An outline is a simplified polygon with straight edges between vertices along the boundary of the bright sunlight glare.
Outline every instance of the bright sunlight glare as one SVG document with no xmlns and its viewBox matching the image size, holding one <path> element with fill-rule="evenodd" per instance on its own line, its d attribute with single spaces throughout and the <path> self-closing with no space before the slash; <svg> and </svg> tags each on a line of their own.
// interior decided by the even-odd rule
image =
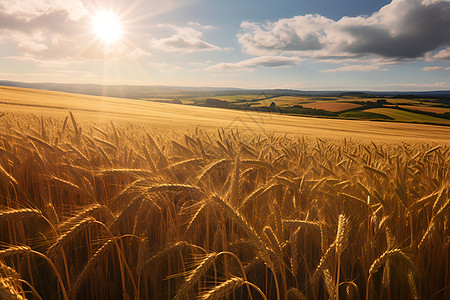
<svg viewBox="0 0 450 300">
<path fill-rule="evenodd" d="M 101 40 L 107 44 L 111 44 L 117 42 L 121 38 L 123 29 L 121 21 L 117 15 L 113 12 L 109 11 L 103 11 L 96 14 L 92 19 L 93 30 L 97 37 Z"/>
</svg>

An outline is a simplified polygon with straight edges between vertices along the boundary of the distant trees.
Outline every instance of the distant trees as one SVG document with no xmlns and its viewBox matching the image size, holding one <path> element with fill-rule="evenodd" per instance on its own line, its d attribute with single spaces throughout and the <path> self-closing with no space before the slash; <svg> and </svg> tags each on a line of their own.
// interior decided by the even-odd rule
<svg viewBox="0 0 450 300">
<path fill-rule="evenodd" d="M 207 98 L 205 104 L 206 106 L 219 107 L 228 107 L 230 106 L 229 102 L 222 100 L 214 98 Z"/>
<path fill-rule="evenodd" d="M 389 102 L 385 99 L 378 99 L 376 100 L 371 100 L 363 101 L 359 100 L 357 101 L 351 101 L 350 103 L 358 104 L 362 105 L 366 107 L 381 107 L 384 105 L 389 104 Z"/>
<path fill-rule="evenodd" d="M 376 101 L 377 106 L 384 106 L 382 105 L 387 104 L 387 100 L 385 99 L 380 99 Z"/>
</svg>

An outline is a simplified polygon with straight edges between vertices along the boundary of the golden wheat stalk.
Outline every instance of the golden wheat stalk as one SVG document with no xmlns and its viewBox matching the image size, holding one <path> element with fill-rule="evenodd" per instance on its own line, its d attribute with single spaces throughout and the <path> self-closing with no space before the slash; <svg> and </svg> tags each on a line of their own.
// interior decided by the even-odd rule
<svg viewBox="0 0 450 300">
<path fill-rule="evenodd" d="M 191 290 L 194 286 L 201 278 L 215 263 L 216 258 L 218 253 L 209 253 L 200 261 L 195 269 L 191 272 L 189 274 L 186 278 L 185 282 L 181 285 L 173 299 L 175 300 L 188 299 L 190 288 Z"/>
<path fill-rule="evenodd" d="M 73 226 L 75 226 L 81 221 L 89 217 L 95 216 L 101 214 L 107 216 L 107 219 L 112 219 L 113 217 L 111 210 L 106 206 L 96 203 L 95 203 L 86 207 L 78 212 L 77 214 L 61 223 L 60 224 L 59 228 L 64 231 Z"/>
<path fill-rule="evenodd" d="M 340 215 L 339 215 L 337 232 L 335 244 L 336 244 L 336 251 L 338 260 L 337 263 L 336 290 L 335 295 L 336 293 L 336 299 L 339 300 L 339 293 L 340 277 L 341 267 L 340 269 L 341 261 L 341 255 L 344 249 L 347 245 L 348 235 L 348 222 L 344 215 L 342 214 Z"/>
<path fill-rule="evenodd" d="M 155 266 L 159 266 L 164 259 L 172 257 L 172 258 L 181 253 L 186 249 L 190 249 L 193 253 L 203 253 L 203 254 L 207 253 L 206 250 L 196 245 L 190 244 L 184 241 L 179 241 L 173 244 L 168 244 L 164 246 L 164 248 L 158 251 L 152 256 L 147 260 L 145 262 L 141 270 L 143 275 L 149 275 Z"/>
<path fill-rule="evenodd" d="M 31 250 L 32 249 L 28 246 L 11 246 L 11 247 L 3 249 L 0 250 L 0 257 L 4 258 L 12 256 L 14 256 L 22 254 L 26 254 L 30 252 Z"/>
<path fill-rule="evenodd" d="M 270 269 L 274 270 L 275 266 L 266 247 L 264 243 L 260 237 L 253 228 L 244 218 L 238 211 L 233 208 L 228 204 L 217 196 L 213 196 L 211 199 L 211 203 L 217 207 L 229 218 L 235 222 L 246 234 L 249 239 L 253 243 L 260 253 L 264 261 Z"/>
<path fill-rule="evenodd" d="M 327 269 L 323 269 L 322 272 L 322 277 L 325 284 L 326 289 L 330 300 L 334 300 L 338 298 L 338 294 L 336 292 L 335 283 L 334 285 L 333 279 L 329 270 Z"/>
<path fill-rule="evenodd" d="M 52 152 L 56 151 L 57 148 L 51 145 L 45 141 L 36 137 L 29 135 L 27 135 L 27 138 L 31 140 L 36 144 L 40 145 L 44 148 Z"/>
<path fill-rule="evenodd" d="M 203 202 L 199 202 L 200 206 L 195 211 L 191 218 L 189 220 L 186 228 L 186 232 L 189 232 L 193 226 L 193 225 L 195 222 L 199 217 L 203 210 L 207 209 L 207 204 Z"/>
<path fill-rule="evenodd" d="M 4 278 L 0 277 L 0 295 L 3 299 L 14 300 L 23 300 L 25 299 L 12 284 L 11 281 L 6 278 Z"/>
<path fill-rule="evenodd" d="M 1 180 L 7 183 L 11 183 L 15 185 L 16 186 L 18 186 L 18 181 L 9 173 L 0 165 L 0 180 Z"/>
<path fill-rule="evenodd" d="M 232 161 L 228 159 L 222 159 L 220 160 L 215 162 L 206 167 L 198 176 L 196 180 L 197 184 L 198 183 L 202 181 L 210 174 L 216 170 L 220 168 L 228 168 Z"/>
<path fill-rule="evenodd" d="M 200 296 L 200 299 L 207 300 L 217 300 L 222 299 L 245 284 L 245 280 L 243 278 L 237 277 L 233 277 L 228 280 L 215 287 L 207 292 Z"/>
<path fill-rule="evenodd" d="M 372 263 L 369 269 L 368 277 L 366 285 L 366 300 L 370 299 L 369 298 L 369 291 L 370 281 L 373 275 L 377 272 L 379 268 L 385 264 L 390 258 L 395 256 L 400 258 L 407 262 L 408 262 L 409 265 L 413 265 L 412 261 L 405 255 L 401 249 L 391 249 L 393 250 L 388 250 L 386 251 Z"/>
<path fill-rule="evenodd" d="M 267 238 L 271 246 L 271 247 L 278 256 L 282 256 L 282 252 L 283 253 L 281 248 L 280 243 L 274 233 L 271 226 L 266 226 L 263 228 L 263 232 L 264 234 Z"/>
<path fill-rule="evenodd" d="M 69 300 L 68 299 L 65 287 L 60 274 L 57 269 L 53 262 L 45 255 L 37 251 L 33 250 L 28 246 L 11 246 L 11 247 L 4 249 L 0 250 L 0 257 L 4 258 L 7 257 L 25 254 L 33 254 L 38 256 L 45 260 L 47 262 L 54 272 L 56 276 L 62 292 L 63 296 L 65 300 Z"/>
<path fill-rule="evenodd" d="M 96 222 L 94 218 L 90 217 L 85 218 L 87 219 L 82 220 L 67 231 L 67 232 L 60 236 L 58 238 L 47 251 L 47 255 L 51 258 L 52 257 L 62 249 L 63 249 L 72 241 L 82 232 L 85 232 L 86 229 L 95 222 Z"/>
<path fill-rule="evenodd" d="M 330 258 L 333 252 L 331 251 L 336 248 L 336 242 L 333 242 L 326 251 L 323 255 L 318 265 L 313 273 L 313 274 L 311 277 L 311 281 L 313 281 L 317 279 L 321 272 L 322 271 L 324 270 L 326 264 Z"/>
<path fill-rule="evenodd" d="M 318 222 L 312 221 L 303 220 L 293 219 L 282 219 L 283 227 L 286 227 L 284 228 L 293 227 L 297 228 L 300 227 L 307 227 L 318 230 L 320 229 L 320 226 Z"/>
<path fill-rule="evenodd" d="M 94 141 L 95 141 L 107 147 L 116 151 L 118 151 L 118 148 L 113 144 L 107 141 L 96 137 L 95 139 L 94 137 Z"/>
<path fill-rule="evenodd" d="M 159 185 L 154 185 L 143 190 L 147 193 L 168 192 L 183 193 L 187 193 L 190 195 L 201 195 L 203 194 L 202 190 L 198 187 L 193 185 L 185 184 L 157 184 Z"/>
<path fill-rule="evenodd" d="M 344 215 L 340 214 L 342 215 L 339 215 L 338 226 L 335 244 L 336 244 L 336 251 L 339 256 L 343 251 L 347 244 L 348 238 L 348 231 L 347 226 L 348 228 L 348 222 Z"/>
<path fill-rule="evenodd" d="M 41 211 L 40 211 L 36 209 L 26 208 L 22 208 L 24 209 L 14 209 L 0 212 L 0 220 L 15 220 L 15 221 L 27 218 L 34 217 L 34 216 L 41 217 L 42 215 Z"/>
</svg>

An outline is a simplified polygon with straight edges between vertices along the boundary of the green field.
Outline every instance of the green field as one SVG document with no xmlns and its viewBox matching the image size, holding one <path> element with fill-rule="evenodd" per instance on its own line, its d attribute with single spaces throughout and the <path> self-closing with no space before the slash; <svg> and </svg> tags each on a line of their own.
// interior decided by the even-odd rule
<svg viewBox="0 0 450 300">
<path fill-rule="evenodd" d="M 363 111 L 351 111 L 353 112 L 348 112 L 340 114 L 340 117 L 355 119 L 375 120 L 379 119 L 386 120 L 392 120 L 394 119 L 386 115 L 382 114 L 375 113 L 371 112 Z"/>
<path fill-rule="evenodd" d="M 435 106 L 427 106 L 423 105 L 419 106 L 415 105 L 399 105 L 400 108 L 403 108 L 411 110 L 415 110 L 419 111 L 435 113 L 439 114 L 450 113 L 450 108 L 441 107 Z"/>
<path fill-rule="evenodd" d="M 384 115 L 389 117 L 396 121 L 407 122 L 435 123 L 450 124 L 450 120 L 445 119 L 411 112 L 403 111 L 395 109 L 387 108 L 375 108 L 371 109 L 364 110 L 364 112 L 374 113 Z"/>
</svg>

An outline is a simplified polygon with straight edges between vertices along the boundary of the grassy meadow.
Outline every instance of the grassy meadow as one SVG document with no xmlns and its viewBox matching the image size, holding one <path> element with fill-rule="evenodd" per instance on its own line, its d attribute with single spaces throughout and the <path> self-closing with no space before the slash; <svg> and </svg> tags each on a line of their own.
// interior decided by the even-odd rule
<svg viewBox="0 0 450 300">
<path fill-rule="evenodd" d="M 70 94 L 13 88 L 1 88 L 0 99 L 0 298 L 13 299 L 450 299 L 450 197 L 450 127 L 429 125 L 309 118 Z"/>
</svg>

